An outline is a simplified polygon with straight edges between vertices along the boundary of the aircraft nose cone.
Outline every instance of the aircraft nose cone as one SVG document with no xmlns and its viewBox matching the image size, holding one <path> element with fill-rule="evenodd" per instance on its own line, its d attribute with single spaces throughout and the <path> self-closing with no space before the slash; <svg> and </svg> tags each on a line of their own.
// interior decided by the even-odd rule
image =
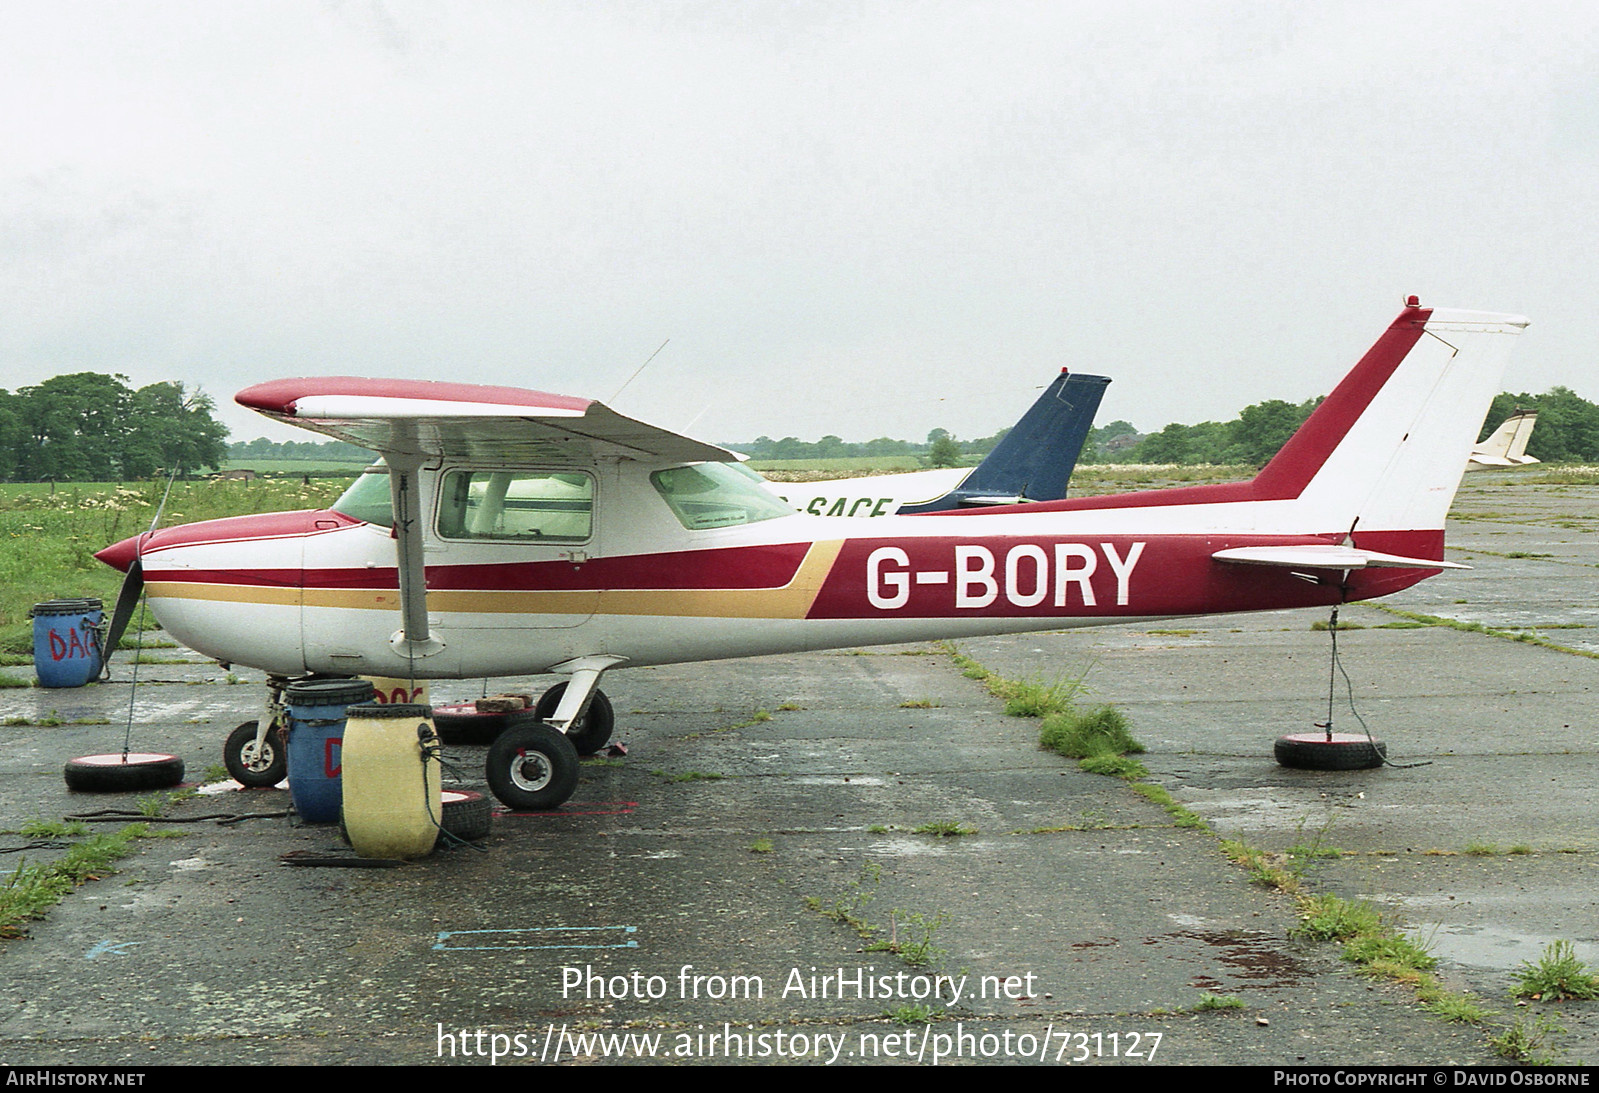
<svg viewBox="0 0 1599 1093">
<path fill-rule="evenodd" d="M 137 555 L 140 536 L 133 536 L 107 547 L 93 555 L 96 559 L 122 572 L 127 572 Z"/>
</svg>

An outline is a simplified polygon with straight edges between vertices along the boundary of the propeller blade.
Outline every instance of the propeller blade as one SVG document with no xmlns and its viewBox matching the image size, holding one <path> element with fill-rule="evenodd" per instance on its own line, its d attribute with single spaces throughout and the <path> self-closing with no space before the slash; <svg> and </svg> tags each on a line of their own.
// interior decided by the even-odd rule
<svg viewBox="0 0 1599 1093">
<path fill-rule="evenodd" d="M 125 631 L 144 588 L 141 560 L 135 557 L 129 566 L 116 602 L 106 640 L 105 660 L 109 663 Z"/>
</svg>

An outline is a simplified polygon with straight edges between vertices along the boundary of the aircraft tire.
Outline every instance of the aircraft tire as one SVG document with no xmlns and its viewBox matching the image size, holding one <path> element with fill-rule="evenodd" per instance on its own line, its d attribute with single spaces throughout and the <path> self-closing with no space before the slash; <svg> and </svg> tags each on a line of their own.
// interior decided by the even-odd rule
<svg viewBox="0 0 1599 1093">
<path fill-rule="evenodd" d="M 258 722 L 253 720 L 240 725 L 229 734 L 224 746 L 224 765 L 234 780 L 249 788 L 262 788 L 276 786 L 287 776 L 287 754 L 282 733 L 270 730 L 258 750 L 256 744 Z"/>
<path fill-rule="evenodd" d="M 614 709 L 608 697 L 600 690 L 594 690 L 588 709 L 575 722 L 566 734 L 579 756 L 595 754 L 608 744 L 613 733 L 615 720 Z M 534 709 L 536 718 L 541 722 L 554 715 L 568 684 L 563 682 L 550 687 L 540 698 Z"/>
<path fill-rule="evenodd" d="M 512 811 L 541 811 L 556 808 L 569 799 L 576 788 L 579 775 L 578 755 L 569 737 L 542 723 L 526 723 L 507 729 L 490 747 L 486 764 L 487 781 L 495 797 Z"/>
<path fill-rule="evenodd" d="M 445 834 L 464 841 L 477 841 L 487 837 L 492 830 L 492 807 L 489 798 L 480 793 L 470 791 L 447 789 L 442 792 L 441 809 L 441 826 Z"/>
<path fill-rule="evenodd" d="M 522 710 L 503 712 L 478 712 L 472 702 L 433 707 L 433 723 L 442 742 L 447 744 L 480 745 L 492 744 L 505 730 L 520 722 L 529 720 L 532 711 Z"/>
<path fill-rule="evenodd" d="M 1368 769 L 1382 766 L 1386 756 L 1386 743 L 1360 734 L 1333 733 L 1330 741 L 1325 733 L 1288 734 L 1276 740 L 1274 750 L 1275 758 L 1280 765 L 1294 769 L 1328 771 L 1342 771 Z"/>
<path fill-rule="evenodd" d="M 131 753 L 125 758 L 119 753 L 77 757 L 65 764 L 64 777 L 69 789 L 79 792 L 122 792 L 168 788 L 178 785 L 183 780 L 184 764 L 181 758 L 168 754 Z"/>
</svg>

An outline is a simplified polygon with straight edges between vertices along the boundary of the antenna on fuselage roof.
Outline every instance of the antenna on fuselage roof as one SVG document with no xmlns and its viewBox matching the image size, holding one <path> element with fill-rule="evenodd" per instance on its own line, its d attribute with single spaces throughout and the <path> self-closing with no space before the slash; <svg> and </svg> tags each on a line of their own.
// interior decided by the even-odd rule
<svg viewBox="0 0 1599 1093">
<path fill-rule="evenodd" d="M 653 352 L 617 390 L 607 402 L 613 405 L 623 392 L 644 369 L 666 346 L 669 342 L 669 337 Z"/>
</svg>

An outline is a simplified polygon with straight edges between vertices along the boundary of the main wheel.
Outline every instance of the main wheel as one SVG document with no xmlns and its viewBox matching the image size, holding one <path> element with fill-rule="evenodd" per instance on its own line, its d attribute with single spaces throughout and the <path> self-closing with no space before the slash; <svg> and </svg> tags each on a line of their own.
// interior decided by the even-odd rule
<svg viewBox="0 0 1599 1093">
<path fill-rule="evenodd" d="M 131 753 L 125 756 L 115 753 L 79 757 L 64 764 L 64 778 L 69 789 L 84 792 L 121 792 L 168 788 L 180 784 L 184 773 L 184 764 L 181 758 L 169 754 Z"/>
<path fill-rule="evenodd" d="M 610 740 L 614 727 L 615 718 L 612 704 L 602 691 L 595 690 L 587 710 L 574 721 L 566 734 L 579 755 L 591 755 L 603 749 Z M 554 715 L 568 684 L 564 682 L 550 687 L 539 699 L 534 712 L 538 720 L 545 721 Z"/>
<path fill-rule="evenodd" d="M 269 730 L 258 746 L 257 739 L 258 721 L 249 721 L 238 726 L 229 736 L 224 746 L 224 764 L 231 777 L 246 787 L 256 788 L 276 786 L 287 776 L 288 761 L 282 734 L 276 730 Z"/>
<path fill-rule="evenodd" d="M 1342 771 L 1366 769 L 1383 766 L 1387 748 L 1383 741 L 1370 739 L 1362 734 L 1333 733 L 1329 741 L 1327 733 L 1304 733 L 1284 736 L 1277 739 L 1274 749 L 1276 761 L 1281 765 L 1295 769 L 1327 771 Z"/>
<path fill-rule="evenodd" d="M 486 767 L 487 781 L 496 798 L 514 811 L 540 811 L 557 807 L 570 798 L 576 787 L 579 774 L 578 755 L 569 737 L 544 724 L 522 724 L 506 730 L 489 749 Z"/>
</svg>

